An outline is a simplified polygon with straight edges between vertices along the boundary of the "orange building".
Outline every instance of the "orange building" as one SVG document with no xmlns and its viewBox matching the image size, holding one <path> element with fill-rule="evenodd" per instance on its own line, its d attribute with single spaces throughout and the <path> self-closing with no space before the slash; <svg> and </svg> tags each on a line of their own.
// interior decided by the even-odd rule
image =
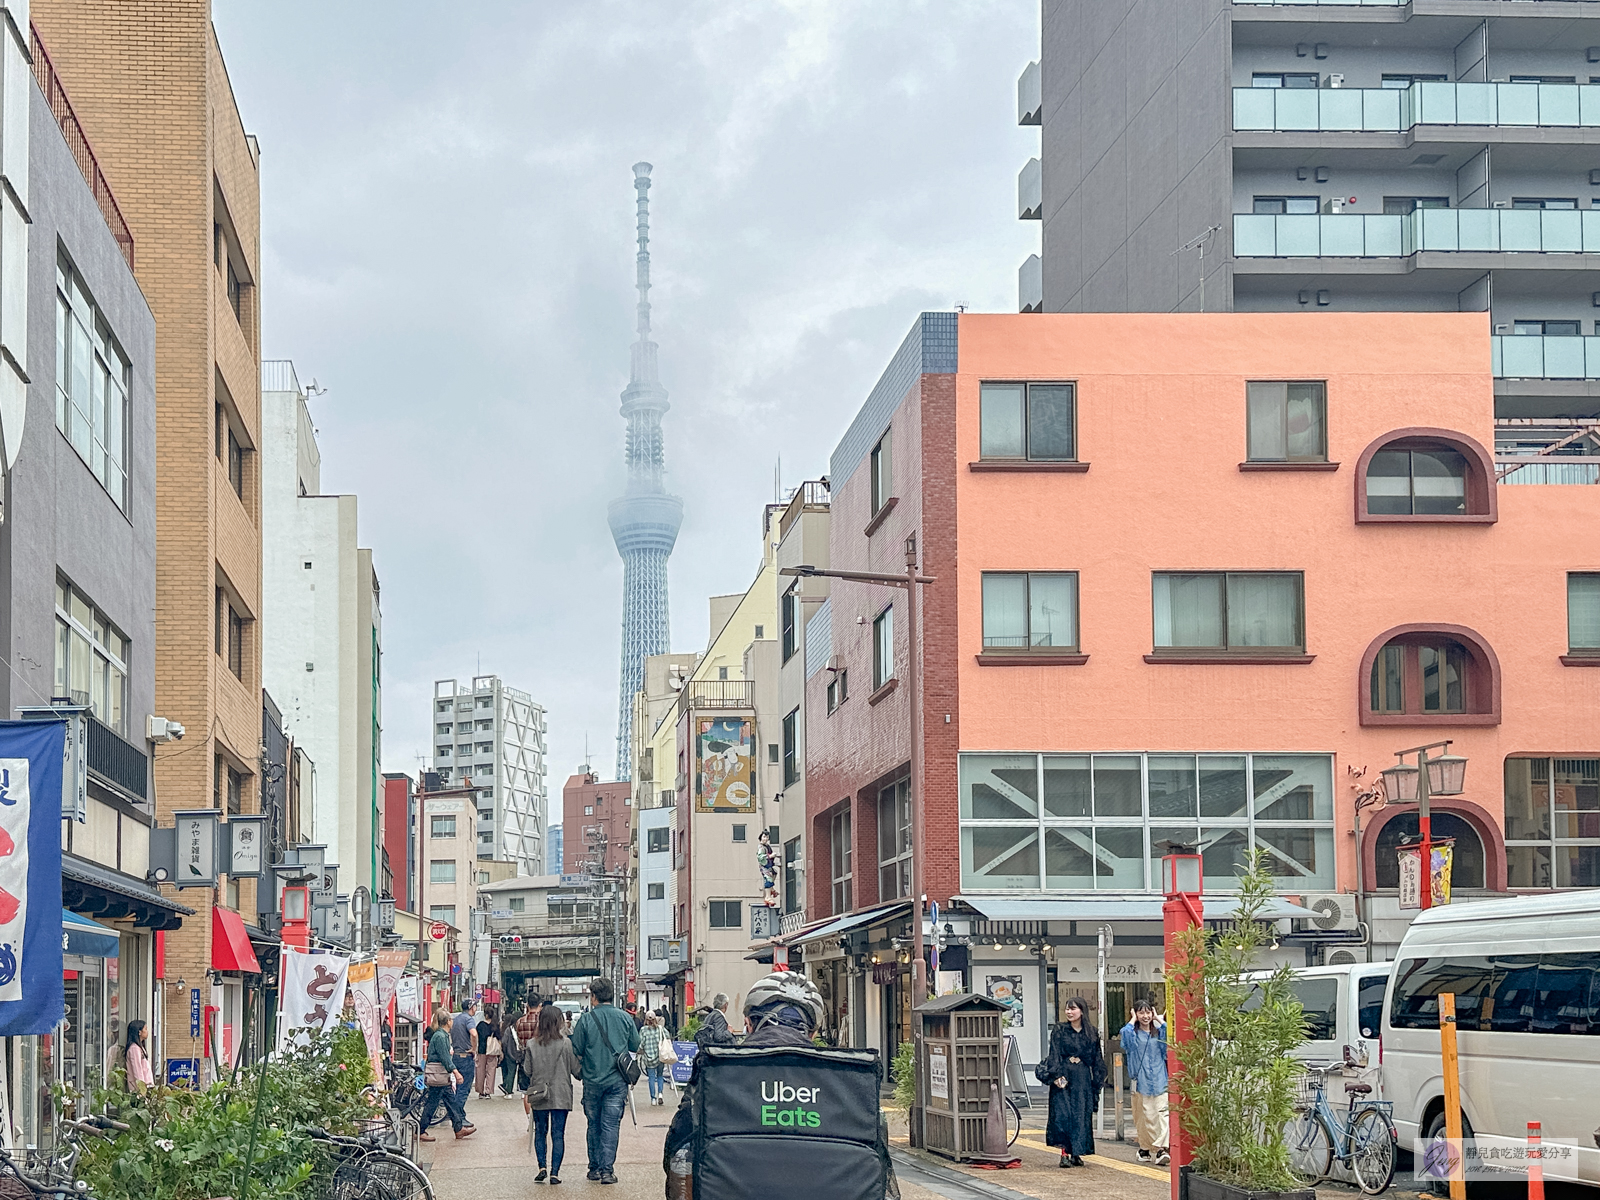
<svg viewBox="0 0 1600 1200">
<path fill-rule="evenodd" d="M 941 970 L 964 972 L 964 986 L 1012 997 L 1030 1063 L 1059 1001 L 1096 991 L 1096 929 L 1116 933 L 1105 1021 L 1113 1029 L 1133 989 L 1160 988 L 1159 860 L 1166 842 L 1200 845 L 1212 912 L 1222 911 L 1245 847 L 1261 847 L 1280 881 L 1284 958 L 1299 963 L 1387 956 L 1411 917 L 1397 901 L 1398 845 L 1416 832 L 1416 806 L 1373 804 L 1355 807 L 1399 749 L 1445 740 L 1469 760 L 1464 795 L 1434 801 L 1434 837 L 1453 837 L 1458 901 L 1519 889 L 1600 886 L 1600 670 L 1600 609 L 1600 487 L 1552 484 L 1493 455 L 1493 387 L 1484 314 L 924 314 L 833 455 L 831 558 L 839 570 L 903 571 L 907 536 L 917 534 L 924 588 L 919 697 L 906 694 L 905 596 L 895 589 L 837 581 L 824 611 L 828 665 L 807 681 L 808 918 L 857 916 L 804 946 L 808 968 L 831 984 L 841 1030 L 856 1044 L 888 1045 L 905 1034 L 905 979 L 885 970 L 909 933 L 908 822 L 921 815 L 926 896 L 940 905 Z M 912 705 L 925 764 L 922 804 L 906 803 Z M 848 700 L 831 704 L 826 685 L 842 670 L 850 676 Z"/>
</svg>

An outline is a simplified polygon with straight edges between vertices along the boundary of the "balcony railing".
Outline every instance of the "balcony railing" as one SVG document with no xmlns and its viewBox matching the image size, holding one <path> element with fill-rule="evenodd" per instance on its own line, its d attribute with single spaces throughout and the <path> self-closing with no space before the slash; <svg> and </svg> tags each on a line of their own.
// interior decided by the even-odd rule
<svg viewBox="0 0 1600 1200">
<path fill-rule="evenodd" d="M 1406 215 L 1376 214 L 1235 214 L 1234 219 L 1234 253 L 1236 257 L 1399 257 L 1421 252 L 1487 252 L 1600 253 L 1600 210 L 1422 209 Z"/>
<path fill-rule="evenodd" d="M 1600 337 L 1572 336 L 1497 335 L 1492 338 L 1493 375 L 1502 378 L 1567 379 L 1600 379 Z"/>
<path fill-rule="evenodd" d="M 1554 456 L 1540 458 L 1505 456 L 1497 456 L 1495 460 L 1500 483 L 1505 485 L 1600 485 L 1600 458 L 1575 456 L 1567 457 Z"/>
<path fill-rule="evenodd" d="M 1237 87 L 1233 89 L 1234 130 L 1261 131 L 1397 132 L 1420 124 L 1549 127 L 1600 126 L 1600 85 L 1554 84 L 1417 82 L 1406 88 L 1271 88 Z"/>
<path fill-rule="evenodd" d="M 35 27 L 30 22 L 30 49 L 35 77 L 60 128 L 67 145 L 91 190 L 94 198 L 130 270 L 134 264 L 134 245 L 131 233 L 54 67 Z"/>
<path fill-rule="evenodd" d="M 753 709 L 753 681 L 703 680 L 686 683 L 678 695 L 678 713 L 680 718 L 686 711 L 712 709 Z"/>
<path fill-rule="evenodd" d="M 142 802 L 148 800 L 148 757 L 140 748 L 126 740 L 91 714 L 87 718 L 86 748 L 87 752 L 87 766 L 90 773 Z"/>
</svg>

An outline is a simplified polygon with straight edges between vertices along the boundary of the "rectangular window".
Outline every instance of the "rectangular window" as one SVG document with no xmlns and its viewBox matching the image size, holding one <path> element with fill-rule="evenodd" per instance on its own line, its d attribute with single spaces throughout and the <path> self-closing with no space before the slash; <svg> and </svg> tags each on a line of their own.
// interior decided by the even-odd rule
<svg viewBox="0 0 1600 1200">
<path fill-rule="evenodd" d="M 798 706 L 783 718 L 782 729 L 782 762 L 784 786 L 787 787 L 799 781 L 801 774 L 797 744 Z"/>
<path fill-rule="evenodd" d="M 875 691 L 894 677 L 893 607 L 888 607 L 873 621 L 873 686 Z"/>
<path fill-rule="evenodd" d="M 731 826 L 731 840 L 735 843 L 743 843 L 747 841 L 747 826 L 743 824 L 735 824 Z"/>
<path fill-rule="evenodd" d="M 1252 212 L 1259 215 L 1315 215 L 1320 211 L 1321 197 L 1316 195 L 1274 196 L 1257 195 L 1253 197 Z"/>
<path fill-rule="evenodd" d="M 1423 73 L 1384 73 L 1381 78 L 1381 87 L 1385 89 L 1404 89 L 1409 88 L 1413 82 L 1446 82 L 1448 78 L 1446 74 Z"/>
<path fill-rule="evenodd" d="M 230 425 L 227 431 L 227 468 L 229 483 L 237 496 L 243 500 L 244 482 L 244 467 L 245 451 Z"/>
<path fill-rule="evenodd" d="M 982 578 L 982 607 L 983 645 L 985 649 L 1019 650 L 1044 649 L 1076 651 L 1078 647 L 1077 576 L 1075 572 L 1054 573 L 983 573 Z"/>
<path fill-rule="evenodd" d="M 243 812 L 244 774 L 231 768 L 226 769 L 227 787 L 227 794 L 226 803 L 228 814 L 239 814 Z"/>
<path fill-rule="evenodd" d="M 456 883 L 456 862 L 452 860 L 432 860 L 430 864 L 430 883 Z"/>
<path fill-rule="evenodd" d="M 1577 320 L 1516 319 L 1513 323 L 1513 336 L 1577 337 L 1581 335 L 1581 322 Z"/>
<path fill-rule="evenodd" d="M 711 900 L 708 905 L 709 913 L 709 928 L 714 929 L 742 929 L 742 900 Z"/>
<path fill-rule="evenodd" d="M 1547 210 L 1568 211 L 1577 209 L 1578 205 L 1576 197 L 1512 197 L 1511 209 L 1538 211 Z M 1569 79 L 1569 83 L 1574 81 Z"/>
<path fill-rule="evenodd" d="M 797 582 L 784 592 L 780 599 L 781 660 L 787 662 L 798 650 L 798 632 L 801 603 Z"/>
<path fill-rule="evenodd" d="M 773 765 L 778 765 L 781 761 L 781 749 L 778 743 L 768 743 L 768 762 Z"/>
<path fill-rule="evenodd" d="M 65 699 L 72 703 L 89 705 L 95 718 L 124 737 L 128 732 L 127 703 L 127 675 L 131 643 L 87 597 L 63 579 L 58 579 L 55 592 L 55 628 L 53 697 Z"/>
<path fill-rule="evenodd" d="M 230 256 L 226 262 L 226 283 L 228 303 L 238 321 L 242 322 L 241 312 L 242 302 L 242 285 Z"/>
<path fill-rule="evenodd" d="M 1404 691 L 1403 687 L 1405 648 L 1402 644 L 1390 644 L 1383 647 L 1375 661 L 1371 681 L 1371 710 L 1376 713 L 1400 713 L 1404 711 Z"/>
<path fill-rule="evenodd" d="M 434 921 L 441 921 L 454 927 L 456 910 L 454 905 L 434 905 L 429 908 L 429 920 Z"/>
<path fill-rule="evenodd" d="M 1020 383 L 983 383 L 980 388 L 980 458 L 985 459 L 1010 459 L 1040 461 L 1076 461 L 1076 443 L 1075 384 L 1066 382 L 1052 383 Z"/>
<path fill-rule="evenodd" d="M 512 913 L 519 914 L 524 913 L 526 909 L 526 897 L 517 896 L 509 898 L 508 905 L 509 909 Z"/>
<path fill-rule="evenodd" d="M 1326 384 L 1319 381 L 1265 381 L 1247 383 L 1247 457 L 1252 462 L 1323 462 L 1327 460 L 1326 429 Z"/>
<path fill-rule="evenodd" d="M 1600 886 L 1600 757 L 1567 758 L 1506 758 L 1505 763 L 1505 827 L 1508 887 L 1516 890 Z"/>
<path fill-rule="evenodd" d="M 457 836 L 456 815 L 430 815 L 430 837 L 436 839 L 453 839 Z"/>
<path fill-rule="evenodd" d="M 242 680 L 244 669 L 245 620 L 230 603 L 227 608 L 228 628 L 228 669 L 238 678 Z"/>
<path fill-rule="evenodd" d="M 848 671 L 840 668 L 826 686 L 826 699 L 827 711 L 830 715 L 848 698 Z"/>
<path fill-rule="evenodd" d="M 1570 573 L 1567 578 L 1569 649 L 1573 654 L 1600 654 L 1600 573 Z"/>
<path fill-rule="evenodd" d="M 848 912 L 853 908 L 852 865 L 852 837 L 850 808 L 847 803 L 835 813 L 830 822 L 831 881 L 832 887 L 832 911 L 836 914 Z"/>
<path fill-rule="evenodd" d="M 797 868 L 800 862 L 800 838 L 796 837 L 783 844 L 784 862 L 784 913 L 800 912 L 801 906 L 800 873 Z"/>
<path fill-rule="evenodd" d="M 665 900 L 665 883 L 656 882 L 647 884 L 647 900 Z"/>
<path fill-rule="evenodd" d="M 886 431 L 872 450 L 870 458 L 870 495 L 871 513 L 875 516 L 892 496 L 891 431 Z"/>
<path fill-rule="evenodd" d="M 1385 215 L 1407 215 L 1418 210 L 1439 209 L 1448 209 L 1450 205 L 1449 196 L 1391 196 L 1385 195 L 1382 210 Z"/>
<path fill-rule="evenodd" d="M 121 510 L 128 509 L 127 452 L 131 366 L 76 270 L 61 256 L 57 271 L 56 369 L 56 425 Z"/>
<path fill-rule="evenodd" d="M 667 853 L 670 848 L 670 830 L 664 827 L 659 827 L 646 830 L 647 853 Z"/>
<path fill-rule="evenodd" d="M 1440 644 L 1427 644 L 1418 646 L 1418 656 L 1424 712 L 1465 712 L 1466 653 L 1458 643 L 1451 641 Z"/>
<path fill-rule="evenodd" d="M 1257 72 L 1252 75 L 1252 88 L 1289 88 L 1314 89 L 1319 87 L 1321 77 L 1315 72 Z"/>
<path fill-rule="evenodd" d="M 911 856 L 912 836 L 909 779 L 902 779 L 880 790 L 878 800 L 879 900 L 885 901 L 911 896 Z"/>
<path fill-rule="evenodd" d="M 1303 613 L 1303 575 L 1299 572 L 1245 573 L 1211 572 L 1207 573 L 1155 573 L 1153 577 L 1154 644 L 1157 649 L 1182 652 L 1271 653 L 1303 652 L 1304 646 Z"/>
</svg>

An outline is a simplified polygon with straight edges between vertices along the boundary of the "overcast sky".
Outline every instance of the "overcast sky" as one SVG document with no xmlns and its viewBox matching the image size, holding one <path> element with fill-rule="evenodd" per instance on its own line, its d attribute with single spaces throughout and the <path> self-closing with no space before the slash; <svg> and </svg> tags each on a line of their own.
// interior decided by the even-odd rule
<svg viewBox="0 0 1600 1200">
<path fill-rule="evenodd" d="M 760 563 L 760 506 L 771 500 L 780 452 L 785 487 L 826 473 L 828 455 L 920 310 L 1014 311 L 1017 265 L 1036 248 L 1038 226 L 1015 219 L 1015 175 L 1037 148 L 1037 130 L 1015 126 L 1015 80 L 1038 46 L 1037 0 L 544 1 L 426 4 L 402 0 L 215 0 L 215 21 L 245 125 L 262 146 L 264 357 L 293 359 L 301 379 L 328 389 L 311 402 L 323 452 L 323 491 L 359 494 L 361 544 L 372 546 L 384 596 L 384 769 L 414 771 L 429 750 L 432 681 L 497 672 L 548 709 L 548 784 L 558 817 L 561 783 L 589 755 L 604 779 L 614 768 L 622 571 L 604 517 L 624 478 L 619 394 L 627 380 L 634 311 L 632 163 L 651 161 L 654 330 L 672 408 L 665 419 L 669 488 L 685 498 L 685 521 L 670 565 L 673 651 L 705 648 L 708 595 L 744 591 Z"/>
</svg>

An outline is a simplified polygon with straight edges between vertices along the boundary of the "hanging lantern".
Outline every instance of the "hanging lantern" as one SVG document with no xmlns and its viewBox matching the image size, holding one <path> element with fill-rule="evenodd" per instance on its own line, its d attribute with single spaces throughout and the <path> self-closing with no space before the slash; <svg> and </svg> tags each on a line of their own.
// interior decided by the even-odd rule
<svg viewBox="0 0 1600 1200">
<path fill-rule="evenodd" d="M 1446 754 L 1430 759 L 1427 764 L 1428 772 L 1429 790 L 1431 795 L 1452 796 L 1461 794 L 1464 789 L 1464 775 L 1467 759 L 1462 756 Z"/>
<path fill-rule="evenodd" d="M 1385 784 L 1385 788 L 1389 803 L 1401 803 L 1416 802 L 1418 798 L 1418 768 L 1408 763 L 1402 762 L 1380 772 Z"/>
</svg>

